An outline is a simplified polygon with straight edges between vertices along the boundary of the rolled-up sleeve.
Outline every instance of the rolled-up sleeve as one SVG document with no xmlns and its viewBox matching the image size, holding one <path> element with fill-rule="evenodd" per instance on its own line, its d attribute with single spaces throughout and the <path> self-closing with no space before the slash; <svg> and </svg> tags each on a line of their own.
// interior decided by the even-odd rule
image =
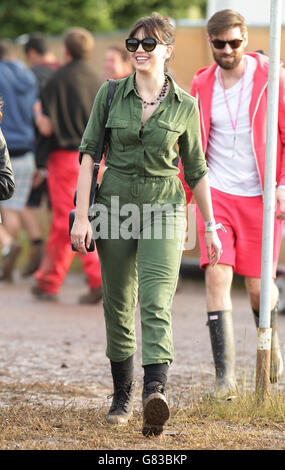
<svg viewBox="0 0 285 470">
<path fill-rule="evenodd" d="M 105 82 L 100 88 L 98 92 L 94 101 L 90 116 L 86 127 L 82 137 L 81 143 L 79 147 L 79 161 L 81 162 L 83 154 L 87 153 L 95 160 L 100 133 L 103 123 L 108 90 L 108 82 Z"/>
<path fill-rule="evenodd" d="M 178 139 L 179 151 L 184 172 L 184 178 L 191 190 L 193 189 L 202 177 L 208 173 L 208 168 L 202 146 L 200 127 L 200 120 L 198 106 L 195 100 L 191 97 L 192 108 L 187 121 L 185 132 Z"/>
</svg>

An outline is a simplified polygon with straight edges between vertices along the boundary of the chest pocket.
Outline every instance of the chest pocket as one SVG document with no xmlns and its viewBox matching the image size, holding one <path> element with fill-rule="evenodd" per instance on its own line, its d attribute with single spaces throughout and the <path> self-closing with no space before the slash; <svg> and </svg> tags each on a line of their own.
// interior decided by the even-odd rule
<svg viewBox="0 0 285 470">
<path fill-rule="evenodd" d="M 107 121 L 106 128 L 110 128 L 110 139 L 112 144 L 120 150 L 123 150 L 125 146 L 130 143 L 130 121 L 121 119 L 117 117 L 110 117 Z"/>
<path fill-rule="evenodd" d="M 160 133 L 162 136 L 161 144 L 161 148 L 164 152 L 165 151 L 171 147 L 173 147 L 184 130 L 184 126 L 180 124 L 174 123 L 170 123 L 166 121 L 160 120 L 158 120 L 157 123 L 160 129 Z"/>
</svg>

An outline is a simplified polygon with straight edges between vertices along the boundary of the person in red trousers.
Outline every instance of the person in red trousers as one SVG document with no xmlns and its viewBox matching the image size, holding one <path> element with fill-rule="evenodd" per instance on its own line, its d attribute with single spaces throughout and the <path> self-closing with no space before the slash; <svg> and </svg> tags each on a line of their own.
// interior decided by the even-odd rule
<svg viewBox="0 0 285 470">
<path fill-rule="evenodd" d="M 50 138 L 50 152 L 47 167 L 47 181 L 52 213 L 52 222 L 49 236 L 47 242 L 45 255 L 39 268 L 35 274 L 36 283 L 32 288 L 33 295 L 42 300 L 55 300 L 75 253 L 71 247 L 68 226 L 70 211 L 75 207 L 73 203 L 79 169 L 78 148 L 91 111 L 94 99 L 101 83 L 89 60 L 93 52 L 94 46 L 93 36 L 86 30 L 82 28 L 72 28 L 65 33 L 64 40 L 64 46 L 65 64 L 56 71 L 42 90 L 41 101 L 35 108 L 35 120 L 41 134 Z M 79 298 L 79 303 L 97 303 L 102 297 L 100 265 L 97 250 L 85 256 L 80 255 L 89 285 L 89 292 Z"/>
</svg>

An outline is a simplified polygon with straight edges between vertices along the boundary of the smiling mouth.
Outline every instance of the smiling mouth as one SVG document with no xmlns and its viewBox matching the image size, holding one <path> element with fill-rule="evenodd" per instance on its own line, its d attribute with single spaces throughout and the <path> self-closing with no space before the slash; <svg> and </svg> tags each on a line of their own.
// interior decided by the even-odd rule
<svg viewBox="0 0 285 470">
<path fill-rule="evenodd" d="M 148 57 L 137 56 L 136 59 L 137 62 L 143 62 L 149 59 L 148 58 Z"/>
</svg>

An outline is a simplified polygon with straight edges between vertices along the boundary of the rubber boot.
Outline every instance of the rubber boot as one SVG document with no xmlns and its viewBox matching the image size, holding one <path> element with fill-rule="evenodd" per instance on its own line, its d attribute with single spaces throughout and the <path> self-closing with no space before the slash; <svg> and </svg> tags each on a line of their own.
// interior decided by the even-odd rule
<svg viewBox="0 0 285 470">
<path fill-rule="evenodd" d="M 111 361 L 111 368 L 113 380 L 114 393 L 107 398 L 113 398 L 111 406 L 107 415 L 107 422 L 113 424 L 122 425 L 127 424 L 132 415 L 133 409 L 134 392 L 136 383 L 133 379 L 133 355 L 126 360 L 121 362 L 115 362 Z"/>
<path fill-rule="evenodd" d="M 216 374 L 215 387 L 215 396 L 218 398 L 225 398 L 230 399 L 237 391 L 237 387 L 235 375 L 235 351 L 234 332 L 232 314 L 232 310 L 219 310 L 221 311 L 208 312 L 208 323 L 209 329 Z"/>
<path fill-rule="evenodd" d="M 279 341 L 277 330 L 278 308 L 278 301 L 276 305 L 272 310 L 271 313 L 270 326 L 272 330 L 271 349 L 270 372 L 270 379 L 271 383 L 275 383 L 279 381 L 282 375 L 284 366 L 283 365 L 283 361 Z M 252 309 L 254 316 L 255 323 L 257 328 L 259 327 L 259 312 Z"/>
</svg>

